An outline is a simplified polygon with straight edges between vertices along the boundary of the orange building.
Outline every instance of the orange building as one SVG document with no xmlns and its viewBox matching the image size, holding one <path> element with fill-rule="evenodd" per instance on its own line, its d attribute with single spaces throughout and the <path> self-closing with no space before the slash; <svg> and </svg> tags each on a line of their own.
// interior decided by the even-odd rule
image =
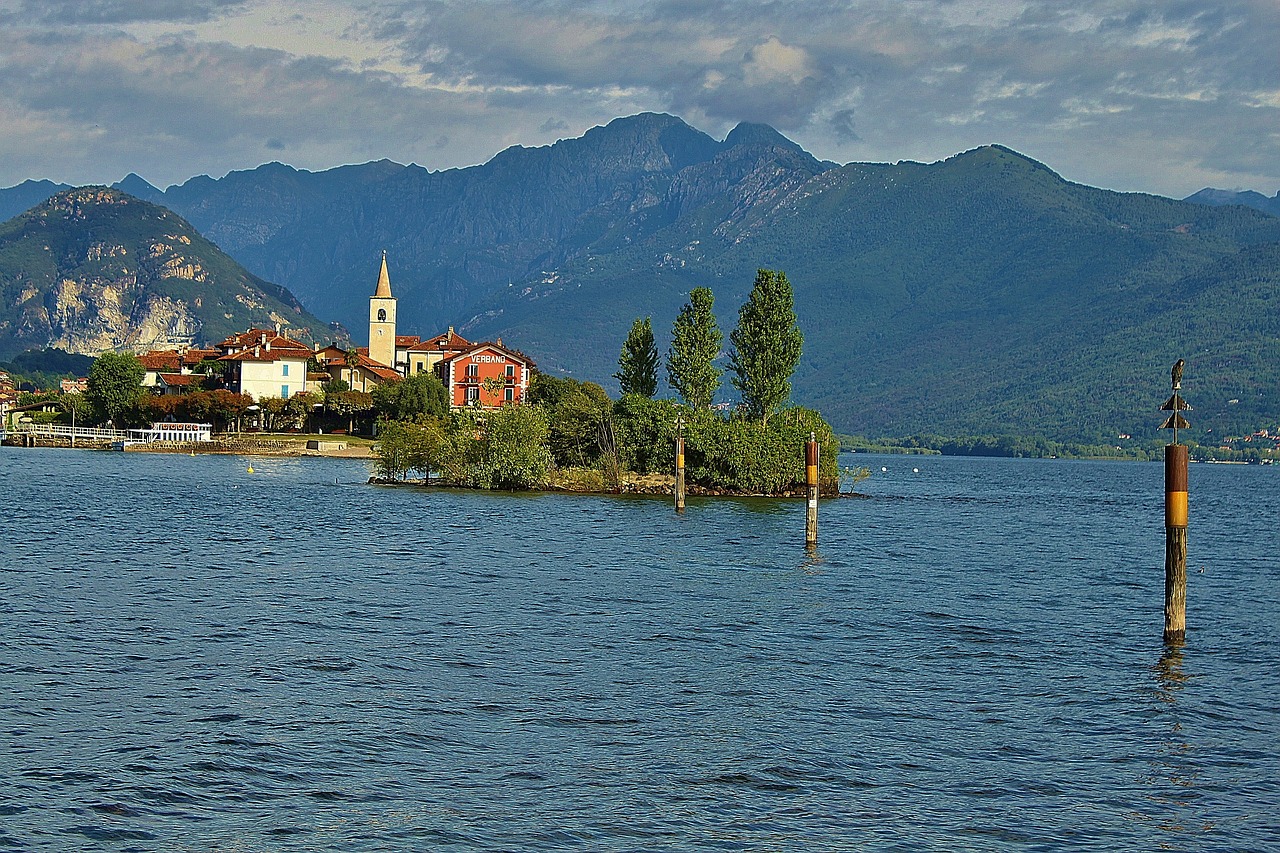
<svg viewBox="0 0 1280 853">
<path fill-rule="evenodd" d="M 522 353 L 503 347 L 500 342 L 480 342 L 456 353 L 448 355 L 437 365 L 436 370 L 446 388 L 451 407 L 458 408 L 473 406 L 492 408 L 524 402 L 535 365 L 532 360 Z"/>
</svg>

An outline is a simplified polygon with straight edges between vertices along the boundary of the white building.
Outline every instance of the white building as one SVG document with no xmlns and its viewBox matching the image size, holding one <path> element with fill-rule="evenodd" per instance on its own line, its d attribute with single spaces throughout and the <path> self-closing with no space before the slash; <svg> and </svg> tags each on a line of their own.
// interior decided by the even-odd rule
<svg viewBox="0 0 1280 853">
<path fill-rule="evenodd" d="M 231 336 L 216 346 L 223 354 L 217 361 L 227 363 L 227 371 L 224 377 L 228 389 L 249 395 L 256 400 L 269 397 L 287 399 L 298 392 L 307 391 L 307 365 L 313 353 L 312 349 L 275 331 L 259 329 L 252 329 L 246 332 Z"/>
</svg>

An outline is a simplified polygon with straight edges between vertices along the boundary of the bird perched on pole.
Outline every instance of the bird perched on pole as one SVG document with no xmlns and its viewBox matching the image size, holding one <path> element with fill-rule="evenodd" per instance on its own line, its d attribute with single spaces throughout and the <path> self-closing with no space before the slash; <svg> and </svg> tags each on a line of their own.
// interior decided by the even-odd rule
<svg viewBox="0 0 1280 853">
<path fill-rule="evenodd" d="M 1172 388 L 1177 391 L 1180 387 L 1184 365 L 1184 360 L 1179 358 L 1172 368 Z"/>
</svg>

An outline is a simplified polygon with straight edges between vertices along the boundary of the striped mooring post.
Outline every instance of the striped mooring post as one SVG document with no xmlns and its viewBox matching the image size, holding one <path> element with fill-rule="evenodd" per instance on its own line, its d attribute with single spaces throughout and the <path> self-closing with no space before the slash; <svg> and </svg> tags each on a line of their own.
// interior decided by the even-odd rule
<svg viewBox="0 0 1280 853">
<path fill-rule="evenodd" d="M 1181 413 L 1192 409 L 1180 396 L 1181 381 L 1184 362 L 1179 358 L 1172 370 L 1172 394 L 1160 409 L 1171 413 L 1160 429 L 1174 429 L 1174 443 L 1165 446 L 1165 524 L 1166 532 L 1165 571 L 1164 642 L 1180 644 L 1185 640 L 1186 623 L 1185 618 L 1187 574 L 1188 474 L 1188 448 L 1178 442 L 1178 430 L 1190 427 Z"/>
<path fill-rule="evenodd" d="M 816 545 L 817 541 L 819 485 L 818 478 L 819 454 L 819 445 L 812 431 L 805 446 L 806 483 L 807 487 L 806 530 L 806 546 Z"/>
<path fill-rule="evenodd" d="M 683 437 L 678 435 L 675 440 L 675 457 L 676 465 L 674 495 L 676 513 L 683 513 L 685 509 L 685 465 L 684 442 Z"/>
<path fill-rule="evenodd" d="M 1181 644 L 1185 638 L 1185 618 L 1187 570 L 1188 476 L 1188 447 L 1176 443 L 1165 447 L 1165 524 L 1166 528 L 1164 641 Z"/>
</svg>

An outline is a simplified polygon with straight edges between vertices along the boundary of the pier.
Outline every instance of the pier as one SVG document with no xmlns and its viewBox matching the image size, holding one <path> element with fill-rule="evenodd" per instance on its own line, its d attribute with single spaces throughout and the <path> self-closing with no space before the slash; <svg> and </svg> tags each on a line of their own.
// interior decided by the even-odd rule
<svg viewBox="0 0 1280 853">
<path fill-rule="evenodd" d="M 101 445 L 126 446 L 133 444 L 208 442 L 212 440 L 212 428 L 210 424 L 179 423 L 154 423 L 150 428 L 123 430 L 93 427 L 20 422 L 8 430 L 0 429 L 0 442 L 8 442 L 17 436 L 22 446 L 35 446 L 42 443 L 56 445 L 69 444 L 74 447 L 77 442 L 97 446 Z"/>
<path fill-rule="evenodd" d="M 34 446 L 40 443 L 56 444 L 69 443 L 74 446 L 77 441 L 97 445 L 130 439 L 130 431 L 82 426 L 71 426 L 59 424 L 42 424 L 21 422 L 9 428 L 0 427 L 0 442 L 7 443 L 17 437 L 23 446 Z"/>
</svg>

